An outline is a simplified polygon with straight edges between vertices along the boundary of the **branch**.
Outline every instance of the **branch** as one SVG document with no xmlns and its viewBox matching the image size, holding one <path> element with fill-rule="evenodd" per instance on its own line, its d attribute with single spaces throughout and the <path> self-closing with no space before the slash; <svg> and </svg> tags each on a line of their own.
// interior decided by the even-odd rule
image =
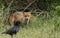
<svg viewBox="0 0 60 38">
<path fill-rule="evenodd" d="M 12 0 L 8 6 L 8 8 L 11 6 L 14 0 Z"/>
<path fill-rule="evenodd" d="M 34 0 L 34 1 L 28 4 L 23 11 L 24 11 L 36 1 L 37 0 Z"/>
</svg>

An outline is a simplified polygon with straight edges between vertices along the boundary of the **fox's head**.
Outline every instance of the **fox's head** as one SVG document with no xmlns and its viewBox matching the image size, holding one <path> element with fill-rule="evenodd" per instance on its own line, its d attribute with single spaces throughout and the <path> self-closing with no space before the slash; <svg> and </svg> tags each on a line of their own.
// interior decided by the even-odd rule
<svg viewBox="0 0 60 38">
<path fill-rule="evenodd" d="M 31 17 L 31 12 L 25 12 L 24 15 L 26 17 Z"/>
</svg>

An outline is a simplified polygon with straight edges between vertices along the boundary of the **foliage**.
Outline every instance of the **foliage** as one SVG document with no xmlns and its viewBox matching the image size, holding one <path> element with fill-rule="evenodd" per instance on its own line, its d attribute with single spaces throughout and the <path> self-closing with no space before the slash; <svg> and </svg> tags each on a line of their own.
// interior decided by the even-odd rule
<svg viewBox="0 0 60 38">
<path fill-rule="evenodd" d="M 26 28 L 21 28 L 16 37 L 21 38 L 60 38 L 60 0 L 38 0 L 30 6 L 29 9 L 32 10 L 32 14 L 35 15 L 35 19 L 31 19 L 30 22 Z M 7 29 L 11 27 L 8 25 L 4 28 L 3 27 L 2 26 L 5 19 L 7 19 L 6 15 L 7 16 L 9 16 L 9 13 L 13 12 L 18 11 L 25 8 L 29 3 L 33 1 L 34 0 L 14 0 L 14 1 L 10 7 L 8 9 L 9 3 L 12 1 L 10 0 L 0 0 L 0 30 L 1 32 L 7 30 L 5 28 L 7 28 Z M 8 38 L 12 38 L 10 36 L 6 35 L 4 35 L 0 34 L 0 38 L 5 38 L 6 36 L 6 38 L 10 37 Z M 5 22 L 6 22 L 6 21 L 5 20 Z M 3 37 L 3 36 L 4 36 L 4 37 Z"/>
</svg>

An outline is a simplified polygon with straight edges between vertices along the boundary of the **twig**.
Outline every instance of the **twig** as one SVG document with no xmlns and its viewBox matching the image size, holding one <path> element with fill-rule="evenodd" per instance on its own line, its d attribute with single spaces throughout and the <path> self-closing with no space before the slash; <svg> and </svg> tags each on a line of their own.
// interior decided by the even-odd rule
<svg viewBox="0 0 60 38">
<path fill-rule="evenodd" d="M 11 6 L 14 0 L 12 0 L 8 6 L 8 8 Z"/>
<path fill-rule="evenodd" d="M 2 20 L 6 22 L 2 22 L 4 23 L 4 27 L 5 26 L 8 20 L 9 14 L 8 16 L 9 12 L 10 9 L 9 9 L 12 4 L 14 0 L 12 0 L 8 6 L 8 7 L 3 11 L 7 13 L 3 13 L 4 16 L 3 17 L 4 19 Z"/>
<path fill-rule="evenodd" d="M 34 0 L 34 1 L 28 4 L 23 11 L 24 11 L 36 1 L 37 0 Z"/>
</svg>

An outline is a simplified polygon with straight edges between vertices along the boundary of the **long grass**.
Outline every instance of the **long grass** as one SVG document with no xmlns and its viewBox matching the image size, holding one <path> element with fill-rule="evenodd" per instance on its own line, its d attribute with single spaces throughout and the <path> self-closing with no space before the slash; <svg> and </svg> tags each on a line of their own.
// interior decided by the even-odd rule
<svg viewBox="0 0 60 38">
<path fill-rule="evenodd" d="M 20 30 L 15 37 L 15 34 L 13 38 L 60 38 L 60 17 L 56 16 L 53 17 L 53 18 L 46 20 L 42 20 L 41 18 L 31 19 L 29 24 L 26 26 L 28 27 L 20 28 Z M 0 25 L 0 38 L 11 38 L 11 36 L 3 34 L 1 34 L 1 32 L 5 31 L 7 29 L 5 29 L 1 26 Z M 5 27 L 9 28 L 8 25 Z"/>
</svg>

